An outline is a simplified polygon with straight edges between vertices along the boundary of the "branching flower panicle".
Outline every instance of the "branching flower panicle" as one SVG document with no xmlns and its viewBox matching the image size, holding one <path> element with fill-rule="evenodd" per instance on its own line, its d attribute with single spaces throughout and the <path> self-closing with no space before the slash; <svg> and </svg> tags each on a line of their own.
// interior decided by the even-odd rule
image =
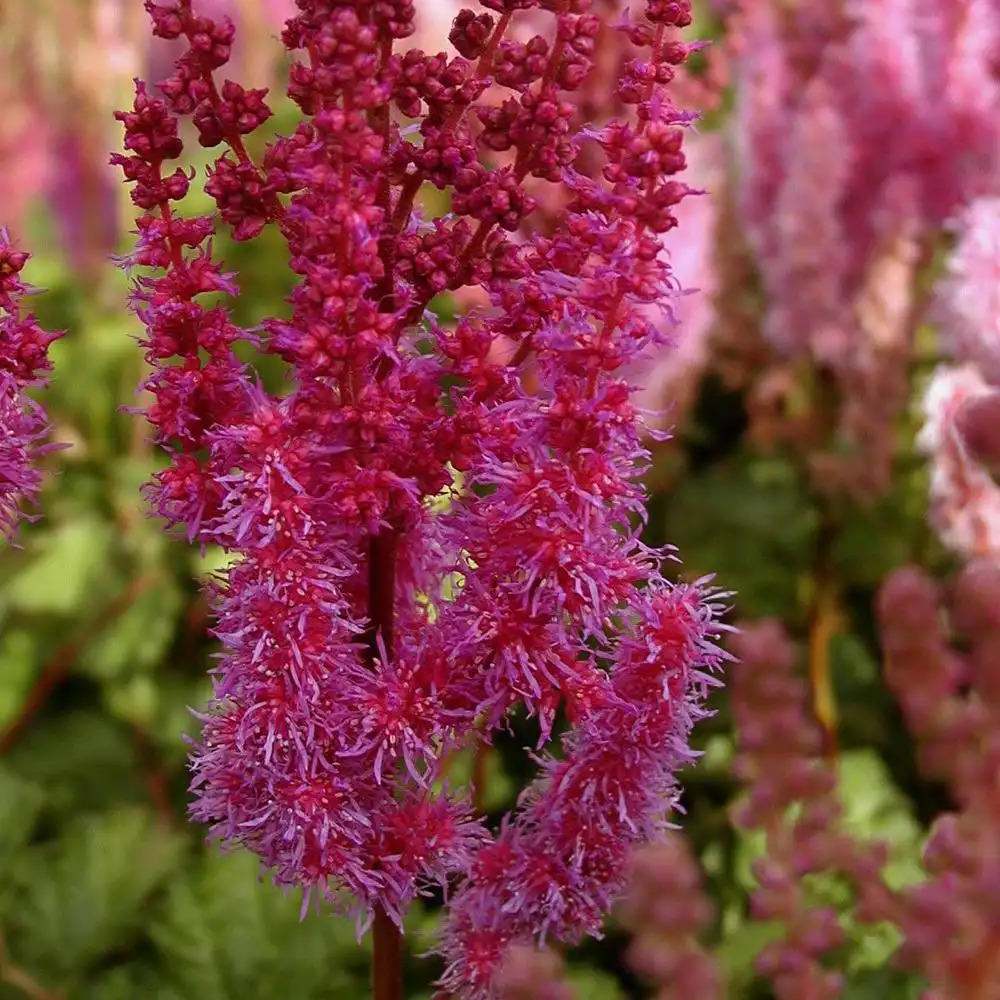
<svg viewBox="0 0 1000 1000">
<path fill-rule="evenodd" d="M 20 276 L 30 255 L 16 249 L 6 231 L 0 230 L 0 535 L 11 539 L 21 519 L 33 516 L 28 512 L 37 500 L 41 484 L 41 471 L 37 464 L 42 455 L 57 446 L 44 441 L 49 427 L 46 415 L 41 405 L 26 394 L 26 388 L 45 386 L 51 365 L 48 355 L 49 345 L 62 335 L 44 331 L 33 312 L 24 307 L 24 298 L 34 291 Z"/>
<path fill-rule="evenodd" d="M 655 836 L 677 798 L 673 772 L 692 757 L 686 741 L 719 665 L 720 600 L 707 581 L 677 586 L 661 576 L 664 557 L 638 540 L 646 499 L 640 480 L 648 460 L 625 366 L 672 335 L 669 301 L 678 291 L 662 247 L 682 197 L 686 114 L 671 104 L 666 87 L 691 48 L 677 34 L 691 19 L 689 0 L 654 0 L 619 27 L 632 51 L 617 85 L 626 116 L 598 127 L 579 121 L 573 96 L 590 74 L 601 18 L 582 0 L 493 0 L 457 15 L 450 37 L 458 56 L 403 49 L 416 14 L 410 0 L 300 0 L 281 37 L 293 57 L 287 93 L 302 115 L 293 133 L 272 138 L 258 163 L 244 141 L 272 116 L 266 91 L 245 89 L 222 75 L 236 35 L 231 21 L 202 16 L 189 0 L 148 1 L 155 34 L 187 43 L 172 76 L 153 87 L 139 81 L 132 110 L 120 113 L 127 151 L 117 156 L 139 211 L 133 308 L 146 328 L 148 419 L 171 461 L 147 491 L 156 511 L 195 542 L 221 546 L 234 561 L 215 589 L 216 630 L 225 650 L 192 759 L 195 818 L 257 854 L 279 882 L 349 906 L 378 933 L 431 884 L 454 884 L 443 942 L 446 987 L 456 998 L 489 996 L 507 949 L 543 937 L 569 941 L 594 932 L 625 881 L 629 845 Z M 544 745 L 561 707 L 572 722 L 559 758 L 545 755 L 537 784 L 494 836 L 445 779 L 451 751 L 489 738 L 519 706 L 538 719 Z M 281 231 L 297 281 L 286 315 L 267 318 L 253 331 L 236 327 L 225 302 L 238 294 L 236 279 L 212 255 L 216 231 L 251 240 L 270 225 Z M 178 210 L 195 177 L 181 166 L 183 117 L 206 148 L 219 150 L 204 185 L 217 210 L 191 218 Z M 431 310 L 437 295 L 479 287 L 490 305 L 443 329 Z M 290 387 L 277 395 L 262 388 L 241 344 L 275 355 L 286 364 Z M 542 233 L 525 224 L 545 187 L 561 191 L 558 224 Z M 506 36 L 522 11 L 534 10 L 552 29 L 521 44 Z M 448 194 L 450 210 L 433 217 L 420 197 L 431 186 Z M 575 167 L 585 144 L 604 162 L 595 174 Z M 505 364 L 493 348 L 512 345 Z"/>
</svg>

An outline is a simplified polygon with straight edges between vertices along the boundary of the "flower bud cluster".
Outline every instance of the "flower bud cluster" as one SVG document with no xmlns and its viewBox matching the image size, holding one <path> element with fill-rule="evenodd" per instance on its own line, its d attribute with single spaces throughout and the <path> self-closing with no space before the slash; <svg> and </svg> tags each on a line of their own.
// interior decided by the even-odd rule
<svg viewBox="0 0 1000 1000">
<path fill-rule="evenodd" d="M 723 996 L 723 985 L 720 971 L 712 957 L 698 941 L 698 935 L 708 928 L 713 916 L 709 901 L 703 890 L 699 868 L 683 835 L 671 832 L 659 843 L 639 849 L 633 857 L 630 890 L 625 900 L 624 919 L 634 933 L 627 955 L 628 962 L 633 971 L 658 988 L 657 1000 L 714 1000 Z"/>
<path fill-rule="evenodd" d="M 40 457 L 55 446 L 43 442 L 49 426 L 43 408 L 25 393 L 26 389 L 45 386 L 51 365 L 48 355 L 49 345 L 62 335 L 46 332 L 41 328 L 34 313 L 24 307 L 23 299 L 35 291 L 19 277 L 30 255 L 16 249 L 5 230 L 0 230 L 0 536 L 11 540 L 20 521 L 29 516 L 28 510 L 36 502 L 41 483 L 41 472 L 37 464 Z"/>
<path fill-rule="evenodd" d="M 574 1000 L 575 993 L 563 976 L 563 962 L 557 954 L 549 950 L 541 950 L 522 945 L 512 947 L 497 977 L 498 1000 Z"/>
<path fill-rule="evenodd" d="M 758 957 L 758 970 L 772 981 L 777 1000 L 799 1000 L 803 997 L 832 998 L 839 996 L 844 982 L 842 974 L 823 961 L 847 942 L 836 909 L 811 902 L 806 876 L 832 871 L 847 879 L 857 891 L 861 919 L 882 919 L 886 892 L 879 876 L 887 858 L 881 844 L 861 844 L 837 828 L 843 811 L 835 794 L 836 774 L 821 754 L 822 740 L 818 725 L 808 716 L 806 682 L 796 674 L 797 650 L 778 621 L 767 620 L 742 626 L 731 646 L 742 662 L 732 681 L 733 711 L 739 734 L 739 753 L 734 766 L 737 777 L 748 785 L 746 798 L 738 807 L 733 818 L 740 827 L 764 831 L 767 852 L 754 863 L 758 887 L 751 896 L 751 912 L 757 919 L 782 922 L 786 936 L 768 945 Z"/>
<path fill-rule="evenodd" d="M 625 367 L 670 334 L 655 310 L 676 292 L 664 246 L 687 188 L 680 180 L 687 115 L 675 108 L 663 86 L 688 51 L 675 34 L 691 20 L 688 0 L 658 1 L 622 27 L 632 49 L 617 86 L 630 117 L 589 128 L 572 98 L 590 72 L 600 20 L 583 0 L 491 0 L 485 12 L 460 12 L 452 33 L 457 56 L 401 49 L 415 18 L 411 0 L 300 0 L 281 37 L 292 58 L 287 92 L 302 112 L 294 132 L 273 138 L 256 164 L 243 140 L 269 118 L 267 95 L 219 78 L 234 42 L 233 25 L 198 13 L 191 0 L 147 1 L 155 33 L 187 44 L 171 76 L 153 89 L 140 81 L 132 109 L 121 113 L 126 153 L 117 157 L 139 211 L 133 308 L 146 329 L 148 419 L 171 462 L 148 488 L 154 509 L 198 543 L 220 545 L 234 560 L 213 591 L 223 655 L 193 758 L 196 818 L 259 856 L 279 882 L 353 908 L 362 923 L 380 913 L 397 920 L 428 886 L 454 883 L 443 940 L 446 988 L 457 998 L 491 997 L 507 950 L 546 937 L 567 943 L 594 932 L 625 883 L 630 845 L 658 835 L 677 796 L 673 772 L 692 756 L 686 741 L 724 655 L 716 646 L 723 607 L 709 583 L 671 584 L 660 572 L 666 556 L 641 544 L 646 453 Z M 538 719 L 544 744 L 561 709 L 572 725 L 521 804 L 492 835 L 446 778 L 453 750 L 486 739 L 519 706 Z M 238 240 L 254 239 L 267 225 L 281 233 L 297 280 L 284 315 L 265 318 L 253 331 L 236 328 L 227 309 L 238 283 L 212 255 L 212 235 L 223 226 Z M 204 184 L 217 211 L 191 218 L 178 205 L 196 178 L 180 166 L 183 116 L 191 117 L 201 145 L 221 149 Z M 444 329 L 428 309 L 437 295 L 474 287 L 487 304 Z M 277 356 L 287 367 L 287 390 L 270 394 L 243 358 L 246 345 Z M 548 233 L 532 231 L 530 183 L 550 188 L 565 207 Z M 545 42 L 517 42 L 514 23 L 529 9 L 552 25 Z M 426 186 L 447 192 L 451 210 L 435 217 L 420 202 Z M 588 176 L 574 167 L 580 148 L 590 145 L 604 165 Z"/>
<path fill-rule="evenodd" d="M 905 935 L 900 959 L 925 977 L 941 996 L 986 1000 L 1000 990 L 1000 906 L 996 889 L 1000 882 L 1000 856 L 995 835 L 1000 814 L 996 777 L 1000 761 L 1000 565 L 992 558 L 973 559 L 953 582 L 946 600 L 935 583 L 920 569 L 905 566 L 886 579 L 879 596 L 878 611 L 886 662 L 886 678 L 917 741 L 922 766 L 931 776 L 946 779 L 957 809 L 937 818 L 924 849 L 928 879 L 905 892 L 894 908 L 893 918 Z M 960 654 L 948 644 L 949 630 L 962 640 L 967 652 Z"/>
</svg>

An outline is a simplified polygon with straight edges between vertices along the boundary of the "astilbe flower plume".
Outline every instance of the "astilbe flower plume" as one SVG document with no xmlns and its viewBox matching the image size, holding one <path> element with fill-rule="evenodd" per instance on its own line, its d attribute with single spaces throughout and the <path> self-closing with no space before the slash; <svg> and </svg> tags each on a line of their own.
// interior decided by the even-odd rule
<svg viewBox="0 0 1000 1000">
<path fill-rule="evenodd" d="M 631 884 L 625 903 L 624 919 L 635 934 L 626 955 L 629 965 L 635 972 L 659 987 L 656 1000 L 680 1000 L 686 998 L 713 1000 L 722 996 L 723 983 L 721 973 L 714 959 L 698 941 L 698 936 L 710 923 L 713 916 L 711 904 L 703 888 L 700 869 L 683 834 L 674 831 L 660 842 L 637 850 L 633 859 Z"/>
<path fill-rule="evenodd" d="M 926 843 L 924 858 L 928 879 L 907 890 L 886 912 L 906 937 L 899 959 L 926 977 L 936 996 L 948 1000 L 988 1000 L 1000 991 L 1000 907 L 996 888 L 1000 882 L 1000 857 L 995 836 L 999 815 L 995 780 L 1000 759 L 1000 610 L 1000 566 L 994 556 L 973 558 L 950 585 L 947 595 L 921 568 L 906 566 L 891 574 L 880 589 L 877 611 L 886 664 L 886 681 L 898 700 L 908 726 L 916 741 L 920 766 L 931 777 L 946 780 L 955 808 L 937 817 Z M 949 632 L 960 637 L 965 648 L 961 653 L 949 643 Z"/>
<path fill-rule="evenodd" d="M 895 421 L 907 399 L 906 370 L 921 309 L 919 276 L 931 257 L 940 226 L 976 198 L 996 193 L 1000 176 L 1000 87 L 995 76 L 994 55 L 1000 28 L 996 5 L 982 0 L 892 0 L 844 5 L 819 2 L 786 5 L 770 0 L 740 0 L 732 32 L 736 103 L 732 120 L 736 158 L 738 219 L 749 240 L 766 297 L 761 331 L 775 355 L 810 365 L 831 388 L 822 423 L 825 441 L 810 440 L 807 450 L 825 449 L 813 462 L 817 487 L 867 498 L 886 489 L 892 469 Z M 751 382 L 760 377 L 759 364 L 750 373 Z"/>
<path fill-rule="evenodd" d="M 751 912 L 756 919 L 782 922 L 786 935 L 766 946 L 757 958 L 758 970 L 772 981 L 777 1000 L 822 1000 L 839 996 L 844 984 L 843 975 L 823 961 L 847 942 L 835 908 L 814 903 L 804 878 L 810 874 L 835 873 L 849 881 L 856 893 L 858 917 L 869 922 L 886 919 L 886 899 L 892 897 L 879 876 L 888 858 L 883 844 L 858 842 L 841 827 L 842 807 L 836 793 L 836 774 L 830 762 L 821 756 L 823 741 L 818 722 L 809 716 L 807 682 L 796 673 L 797 649 L 780 622 L 770 619 L 743 625 L 733 644 L 734 653 L 741 658 L 741 669 L 734 674 L 732 693 L 734 719 L 737 725 L 739 754 L 733 767 L 737 777 L 748 786 L 746 795 L 733 814 L 738 826 L 765 832 L 767 852 L 753 864 L 757 886 L 751 897 Z"/>
<path fill-rule="evenodd" d="M 945 350 L 956 363 L 939 367 L 933 374 L 924 399 L 924 426 L 918 442 L 929 459 L 931 473 L 930 492 L 932 523 L 948 546 L 966 555 L 1000 552 L 1000 489 L 994 477 L 1000 463 L 1000 301 L 996 291 L 1000 265 L 1000 196 L 976 198 L 951 221 L 955 242 L 947 258 L 944 273 L 935 286 L 929 312 Z"/>
<path fill-rule="evenodd" d="M 917 439 L 918 446 L 929 457 L 930 475 L 930 522 L 945 543 L 956 552 L 968 556 L 1000 553 L 1000 487 L 981 460 L 971 449 L 961 419 L 976 415 L 978 407 L 992 403 L 993 393 L 973 364 L 960 366 L 941 365 L 933 373 L 923 400 L 924 425 Z M 974 422 L 971 431 L 980 432 Z"/>
<path fill-rule="evenodd" d="M 23 299 L 33 290 L 19 277 L 30 255 L 16 249 L 5 230 L 0 230 L 0 535 L 11 540 L 20 521 L 31 516 L 30 508 L 36 502 L 41 483 L 41 471 L 37 464 L 40 457 L 55 446 L 44 442 L 49 424 L 42 406 L 26 394 L 25 389 L 46 385 L 46 373 L 52 369 L 48 354 L 49 345 L 61 335 L 43 331 L 34 313 L 24 307 Z"/>
<path fill-rule="evenodd" d="M 945 276 L 936 285 L 932 314 L 949 353 L 957 360 L 975 365 L 990 384 L 1000 384 L 1000 255 L 1000 196 L 975 199 L 958 216 L 953 224 L 957 243 L 947 259 Z"/>
<path fill-rule="evenodd" d="M 592 935 L 626 878 L 629 844 L 656 836 L 675 800 L 674 771 L 693 757 L 686 740 L 719 664 L 720 597 L 706 582 L 671 584 L 660 573 L 665 555 L 642 545 L 644 446 L 624 367 L 670 334 L 668 299 L 677 291 L 662 249 L 682 197 L 686 116 L 664 89 L 689 49 L 675 34 L 691 20 L 688 0 L 653 0 L 621 29 L 632 50 L 617 87 L 630 116 L 593 128 L 578 120 L 572 96 L 590 72 L 600 20 L 582 0 L 488 0 L 485 12 L 460 11 L 450 37 L 460 56 L 396 50 L 413 29 L 414 7 L 408 0 L 299 0 L 281 40 L 294 54 L 287 92 L 303 113 L 295 132 L 272 139 L 258 164 L 243 140 L 271 116 L 266 94 L 218 77 L 235 41 L 232 22 L 203 17 L 188 0 L 145 4 L 158 36 L 187 41 L 173 75 L 152 88 L 139 81 L 133 109 L 121 113 L 127 153 L 113 157 L 130 182 L 139 215 L 134 309 L 146 327 L 148 418 L 171 461 L 147 490 L 155 511 L 200 544 L 219 544 L 234 560 L 213 594 L 223 655 L 192 759 L 195 819 L 210 823 L 218 838 L 253 850 L 279 883 L 352 907 L 363 924 L 374 918 L 376 996 L 397 995 L 377 949 L 411 902 L 429 885 L 453 883 L 442 943 L 445 988 L 455 997 L 491 996 L 504 955 L 514 945 Z M 561 707 L 572 724 L 558 755 L 544 755 L 539 778 L 493 836 L 446 780 L 451 751 L 489 738 L 519 706 L 538 719 L 544 745 Z M 297 277 L 288 313 L 239 330 L 225 303 L 239 288 L 212 255 L 212 235 L 225 226 L 236 240 L 254 239 L 267 225 L 279 228 Z M 195 177 L 183 168 L 179 120 L 187 115 L 204 147 L 221 149 L 204 183 L 217 212 L 188 218 L 177 210 Z M 471 286 L 482 288 L 490 305 L 443 329 L 428 309 L 436 295 Z M 525 228 L 536 199 L 524 188 L 530 178 L 568 193 L 557 225 L 545 235 Z M 236 352 L 240 341 L 281 358 L 288 368 L 288 390 L 270 394 Z M 503 42 L 522 11 L 547 19 L 548 33 L 530 41 L 531 59 Z M 431 218 L 417 197 L 426 183 L 450 194 L 450 213 Z M 588 178 L 573 167 L 586 143 L 604 157 L 603 170 Z M 508 363 L 498 363 L 493 347 L 502 338 L 513 345 Z M 520 374 L 529 362 L 535 374 L 531 391 Z"/>
</svg>

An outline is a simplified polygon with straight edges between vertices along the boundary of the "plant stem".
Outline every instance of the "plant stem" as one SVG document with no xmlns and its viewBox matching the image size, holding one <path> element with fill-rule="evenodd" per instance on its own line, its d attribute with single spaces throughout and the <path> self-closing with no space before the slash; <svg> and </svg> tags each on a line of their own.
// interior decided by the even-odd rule
<svg viewBox="0 0 1000 1000">
<path fill-rule="evenodd" d="M 402 936 L 398 928 L 382 907 L 378 907 L 375 912 L 373 934 L 372 984 L 373 992 L 373 1000 L 403 1000 L 403 990 L 402 969 L 403 963 Z"/>
<path fill-rule="evenodd" d="M 823 738 L 823 753 L 827 760 L 834 761 L 837 755 L 837 710 L 831 673 L 830 654 L 830 642 L 839 630 L 839 615 L 835 581 L 824 571 L 815 581 L 816 593 L 810 610 L 808 659 L 814 715 L 822 730 Z"/>
<path fill-rule="evenodd" d="M 369 613 L 368 654 L 370 667 L 374 668 L 382 651 L 388 659 L 392 656 L 393 646 L 396 554 L 397 538 L 395 532 L 384 532 L 371 536 L 369 546 Z M 377 906 L 374 913 L 372 975 L 373 1000 L 403 1000 L 403 984 L 402 973 L 403 961 L 402 934 L 382 906 Z"/>
<path fill-rule="evenodd" d="M 395 533 L 384 531 L 371 536 L 369 544 L 369 629 L 367 638 L 369 665 L 373 667 L 380 657 L 379 637 L 386 657 L 391 658 L 393 654 L 395 584 L 395 572 L 397 537 Z"/>
</svg>

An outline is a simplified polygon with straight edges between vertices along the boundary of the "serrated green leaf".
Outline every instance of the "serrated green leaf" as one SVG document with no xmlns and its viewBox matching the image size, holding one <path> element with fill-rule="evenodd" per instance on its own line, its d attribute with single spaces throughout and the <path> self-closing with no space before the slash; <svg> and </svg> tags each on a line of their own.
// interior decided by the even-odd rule
<svg viewBox="0 0 1000 1000">
<path fill-rule="evenodd" d="M 46 968 L 53 978 L 68 984 L 83 976 L 88 967 L 127 944 L 147 924 L 150 898 L 179 863 L 184 842 L 156 822 L 147 810 L 134 807 L 74 820 L 58 840 L 29 851 L 15 875 L 18 905 L 11 911 L 11 927 L 18 957 L 29 968 Z"/>
<path fill-rule="evenodd" d="M 365 954 L 358 948 L 352 922 L 326 914 L 309 916 L 300 922 L 300 897 L 260 881 L 257 860 L 245 853 L 208 857 L 199 869 L 173 887 L 164 916 L 154 929 L 154 938 L 162 954 L 166 977 L 182 1000 L 271 1000 L 292 995 L 298 1000 L 321 1000 L 333 996 L 348 996 L 365 974 Z"/>
</svg>

